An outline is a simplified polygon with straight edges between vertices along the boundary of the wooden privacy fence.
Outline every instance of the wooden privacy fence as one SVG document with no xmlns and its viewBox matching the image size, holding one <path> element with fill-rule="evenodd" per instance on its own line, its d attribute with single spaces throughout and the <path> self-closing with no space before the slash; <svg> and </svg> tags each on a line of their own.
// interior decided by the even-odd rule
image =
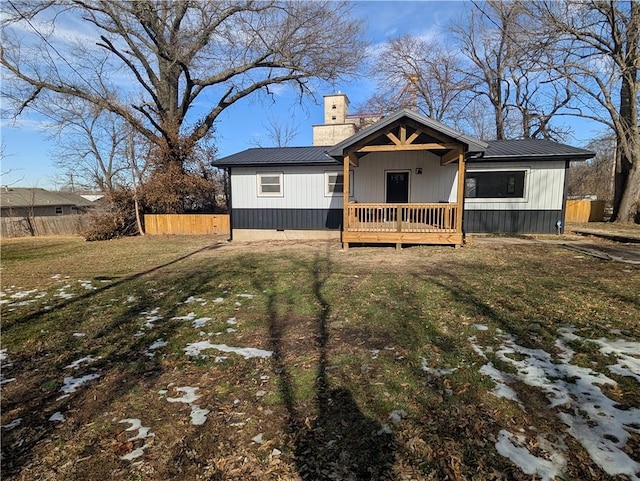
<svg viewBox="0 0 640 481">
<path fill-rule="evenodd" d="M 11 217 L 2 217 L 0 220 L 1 233 L 2 237 L 15 237 L 36 236 L 59 235 L 79 235 L 90 226 L 91 218 L 87 215 L 62 215 L 60 216 Z"/>
<path fill-rule="evenodd" d="M 604 210 L 605 204 L 603 200 L 598 200 L 580 199 L 578 200 L 567 200 L 566 204 L 565 223 L 575 223 L 602 222 L 604 219 Z"/>
<path fill-rule="evenodd" d="M 168 234 L 181 235 L 230 235 L 230 223 L 228 214 L 145 214 L 144 219 L 146 233 L 152 235 Z"/>
</svg>

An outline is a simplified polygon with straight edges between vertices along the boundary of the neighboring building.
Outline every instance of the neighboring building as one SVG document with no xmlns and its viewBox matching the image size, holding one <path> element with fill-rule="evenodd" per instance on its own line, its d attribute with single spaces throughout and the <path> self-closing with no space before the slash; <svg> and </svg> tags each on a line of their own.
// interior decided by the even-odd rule
<svg viewBox="0 0 640 481">
<path fill-rule="evenodd" d="M 1 187 L 0 194 L 0 207 L 2 217 L 30 217 L 53 216 L 71 215 L 83 213 L 95 205 L 90 201 L 74 193 L 62 192 L 53 192 L 38 188 L 31 188 L 9 187 Z"/>
<path fill-rule="evenodd" d="M 376 114 L 349 114 L 349 99 L 345 94 L 340 93 L 324 96 L 324 123 L 319 125 L 312 126 L 313 132 L 313 146 L 332 146 L 356 133 L 381 119 L 381 116 Z"/>
<path fill-rule="evenodd" d="M 466 232 L 527 233 L 552 233 L 562 229 L 566 196 L 566 175 L 569 162 L 594 157 L 592 152 L 544 140 L 520 140 L 485 142 L 465 135 L 411 110 L 400 110 L 361 130 L 348 120 L 348 99 L 342 94 L 325 97 L 325 125 L 314 126 L 314 147 L 263 148 L 251 149 L 217 160 L 214 165 L 228 169 L 230 179 L 230 206 L 232 237 L 236 239 L 299 238 L 339 238 L 346 248 L 351 243 L 440 244 L 461 245 Z"/>
</svg>

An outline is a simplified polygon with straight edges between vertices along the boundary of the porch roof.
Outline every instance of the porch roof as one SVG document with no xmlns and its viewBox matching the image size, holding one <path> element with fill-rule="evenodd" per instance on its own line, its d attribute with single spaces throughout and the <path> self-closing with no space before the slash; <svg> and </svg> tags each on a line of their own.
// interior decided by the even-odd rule
<svg viewBox="0 0 640 481">
<path fill-rule="evenodd" d="M 466 135 L 455 130 L 435 120 L 408 109 L 401 109 L 366 128 L 339 143 L 332 148 L 328 150 L 328 154 L 337 159 L 342 159 L 346 150 L 364 140 L 373 136 L 377 132 L 383 133 L 393 124 L 404 119 L 408 119 L 425 127 L 444 135 L 465 145 L 468 153 L 483 153 L 489 145 L 485 142 Z"/>
</svg>

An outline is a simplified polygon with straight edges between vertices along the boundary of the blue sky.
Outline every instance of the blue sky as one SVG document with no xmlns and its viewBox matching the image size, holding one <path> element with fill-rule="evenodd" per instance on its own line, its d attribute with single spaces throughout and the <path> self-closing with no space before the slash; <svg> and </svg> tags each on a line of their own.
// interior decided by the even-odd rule
<svg viewBox="0 0 640 481">
<path fill-rule="evenodd" d="M 340 91 L 348 95 L 354 108 L 362 103 L 373 93 L 374 84 L 365 78 L 335 85 L 325 85 L 326 90 L 318 91 L 315 99 L 308 98 L 300 105 L 295 91 L 287 87 L 278 89 L 273 97 L 261 95 L 245 99 L 230 107 L 219 117 L 215 137 L 219 157 L 255 146 L 257 142 L 269 146 L 269 140 L 265 134 L 265 128 L 272 119 L 278 122 L 285 122 L 297 128 L 297 134 L 291 145 L 310 145 L 312 137 L 311 125 L 323 123 L 322 96 Z M 407 34 L 446 39 L 446 25 L 452 19 L 458 18 L 470 5 L 465 1 L 367 1 L 354 3 L 354 16 L 363 18 L 367 25 L 367 38 L 374 48 L 392 37 Z M 47 139 L 48 133 L 40 128 L 41 122 L 31 113 L 20 118 L 15 127 L 3 119 L 1 131 L 4 154 L 1 170 L 3 174 L 0 184 L 5 185 L 56 188 L 62 186 L 60 176 L 53 164 L 54 142 Z M 570 143 L 581 147 L 596 134 L 598 126 L 581 121 L 568 119 L 576 133 Z"/>
</svg>

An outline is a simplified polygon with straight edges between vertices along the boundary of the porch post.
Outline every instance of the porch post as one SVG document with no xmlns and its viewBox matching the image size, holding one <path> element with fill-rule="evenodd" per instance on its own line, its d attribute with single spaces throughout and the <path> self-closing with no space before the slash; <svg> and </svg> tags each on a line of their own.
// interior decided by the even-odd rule
<svg viewBox="0 0 640 481">
<path fill-rule="evenodd" d="M 347 231 L 349 223 L 348 214 L 348 206 L 350 193 L 349 190 L 350 181 L 349 177 L 350 167 L 350 153 L 345 153 L 343 160 L 343 225 L 342 229 L 343 243 L 343 249 L 348 250 L 349 246 L 349 242 L 344 242 L 344 235 Z"/>
<path fill-rule="evenodd" d="M 460 151 L 458 157 L 458 177 L 457 200 L 456 230 L 456 234 L 458 234 L 462 237 L 462 231 L 464 208 L 464 197 L 465 175 L 465 156 L 463 151 Z M 460 243 L 455 245 L 461 245 Z"/>
</svg>

